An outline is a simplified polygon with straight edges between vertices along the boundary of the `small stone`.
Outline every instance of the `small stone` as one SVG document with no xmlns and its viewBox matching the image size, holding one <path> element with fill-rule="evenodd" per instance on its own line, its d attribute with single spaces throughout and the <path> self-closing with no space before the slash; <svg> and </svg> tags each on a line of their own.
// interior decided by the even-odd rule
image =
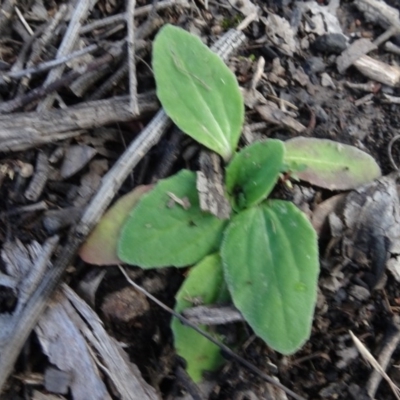
<svg viewBox="0 0 400 400">
<path fill-rule="evenodd" d="M 319 396 L 322 398 L 338 398 L 340 393 L 345 385 L 345 383 L 341 382 L 333 382 L 324 388 L 319 392 Z M 333 397 L 333 396 L 337 396 L 338 397 Z"/>
<path fill-rule="evenodd" d="M 364 301 L 368 299 L 370 296 L 370 291 L 364 287 L 363 286 L 355 285 L 350 288 L 349 293 L 352 296 L 356 299 L 360 301 Z"/>
<path fill-rule="evenodd" d="M 326 123 L 329 119 L 329 117 L 328 115 L 322 107 L 318 105 L 317 104 L 314 108 L 315 114 L 318 122 L 322 123 Z"/>
<path fill-rule="evenodd" d="M 145 295 L 129 286 L 120 290 L 120 291 L 112 293 L 106 296 L 101 308 L 106 318 L 116 323 L 132 323 L 139 317 L 143 316 L 150 308 L 150 306 Z"/>
<path fill-rule="evenodd" d="M 336 367 L 339 369 L 343 369 L 347 367 L 351 362 L 353 360 L 359 357 L 359 353 L 355 346 L 347 348 L 345 348 L 338 351 L 337 350 L 337 355 L 341 358 L 340 360 L 336 362 Z"/>
<path fill-rule="evenodd" d="M 66 228 L 76 223 L 80 218 L 82 214 L 82 208 L 76 207 L 69 207 L 64 209 L 50 210 L 46 211 L 43 218 L 43 225 L 46 230 L 49 234 L 54 234 L 65 228 Z"/>
<path fill-rule="evenodd" d="M 321 85 L 324 87 L 331 87 L 332 89 L 336 89 L 336 87 L 332 79 L 328 74 L 324 72 L 324 73 L 321 74 Z"/>
<path fill-rule="evenodd" d="M 65 155 L 61 168 L 61 175 L 64 180 L 72 176 L 86 166 L 95 155 L 97 150 L 89 146 L 85 145 L 73 145 L 68 148 Z"/>
<path fill-rule="evenodd" d="M 325 70 L 326 66 L 322 59 L 319 57 L 310 57 L 306 62 L 304 68 L 305 72 L 309 74 L 313 74 L 317 73 L 322 72 Z"/>
<path fill-rule="evenodd" d="M 310 46 L 310 45 L 309 41 L 307 37 L 305 37 L 300 40 L 300 48 L 303 50 L 307 50 Z"/>
<path fill-rule="evenodd" d="M 34 171 L 34 168 L 32 164 L 26 163 L 21 162 L 19 171 L 19 175 L 23 178 L 29 178 L 33 175 Z"/>
<path fill-rule="evenodd" d="M 397 282 L 400 282 L 400 258 L 394 257 L 392 259 L 391 257 L 387 263 L 387 267 Z"/>
<path fill-rule="evenodd" d="M 327 34 L 320 36 L 315 40 L 313 44 L 313 48 L 318 51 L 327 54 L 332 54 L 330 53 L 338 54 L 342 53 L 347 47 L 347 42 L 345 36 L 341 34 L 337 33 Z"/>
<path fill-rule="evenodd" d="M 262 55 L 266 60 L 270 60 L 279 59 L 279 57 L 277 53 L 269 46 L 268 45 L 264 45 L 260 50 Z"/>
<path fill-rule="evenodd" d="M 332 237 L 341 237 L 344 231 L 344 226 L 342 221 L 338 215 L 333 212 L 333 213 L 330 214 L 328 218 Z"/>
</svg>

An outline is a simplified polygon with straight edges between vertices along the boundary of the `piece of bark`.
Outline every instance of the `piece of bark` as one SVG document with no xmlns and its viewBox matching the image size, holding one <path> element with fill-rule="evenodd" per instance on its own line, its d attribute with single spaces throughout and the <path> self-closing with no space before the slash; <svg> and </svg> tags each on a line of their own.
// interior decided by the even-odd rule
<svg viewBox="0 0 400 400">
<path fill-rule="evenodd" d="M 2 354 L 4 345 L 13 333 L 16 319 L 24 308 L 28 298 L 36 289 L 51 264 L 50 258 L 58 243 L 58 237 L 54 236 L 46 241 L 42 247 L 36 240 L 25 245 L 18 240 L 11 242 L 4 242 L 1 255 L 6 275 L 9 278 L 8 283 L 12 285 L 13 289 L 13 293 L 18 295 L 17 304 L 9 304 L 11 313 L 0 313 L 0 355 Z M 6 302 L 12 301 L 12 297 L 8 299 L 4 298 L 2 300 Z"/>
<path fill-rule="evenodd" d="M 382 28 L 386 29 L 393 25 L 399 24 L 399 9 L 389 6 L 385 1 L 381 0 L 355 0 L 354 3 L 359 10 L 362 11 L 366 20 L 379 24 Z"/>
<path fill-rule="evenodd" d="M 378 60 L 376 60 L 368 56 L 364 55 L 356 60 L 353 64 L 362 74 L 370 79 L 374 80 L 383 84 L 392 87 L 397 87 L 400 83 L 400 68 L 397 66 L 392 66 Z"/>
<path fill-rule="evenodd" d="M 306 127 L 292 117 L 288 115 L 282 111 L 273 103 L 268 101 L 268 104 L 257 106 L 255 108 L 256 110 L 264 120 L 275 125 L 281 126 L 295 131 L 297 133 L 301 133 L 305 131 Z"/>
<path fill-rule="evenodd" d="M 48 366 L 45 371 L 44 378 L 44 385 L 47 391 L 60 394 L 68 394 L 68 389 L 71 384 L 71 376 L 68 372 L 60 370 L 52 366 Z"/>
<path fill-rule="evenodd" d="M 400 46 L 397 45 L 389 41 L 385 43 L 383 47 L 384 47 L 384 50 L 391 52 L 397 55 L 400 55 Z"/>
<path fill-rule="evenodd" d="M 99 287 L 107 271 L 106 269 L 93 268 L 88 271 L 83 278 L 79 280 L 76 289 L 77 294 L 81 297 L 93 308 L 95 307 L 96 298 L 96 294 Z"/>
<path fill-rule="evenodd" d="M 18 240 L 14 242 L 5 242 L 1 254 L 7 276 L 17 282 L 18 298 L 18 310 L 22 308 L 31 294 L 36 288 L 49 266 L 51 267 L 50 258 L 58 243 L 58 236 L 50 237 L 42 246 L 37 241 L 33 241 L 29 244 L 25 245 Z"/>
<path fill-rule="evenodd" d="M 336 61 L 338 70 L 341 74 L 345 72 L 347 68 L 348 68 L 357 60 L 369 52 L 376 49 L 378 47 L 368 39 L 363 38 L 356 41 L 350 46 L 345 50 L 344 50 L 340 56 L 338 56 Z"/>
<path fill-rule="evenodd" d="M 44 189 L 49 175 L 50 169 L 47 155 L 41 151 L 39 151 L 37 157 L 35 171 L 34 175 L 24 195 L 27 200 L 34 202 L 38 200 Z"/>
<path fill-rule="evenodd" d="M 360 265 L 370 266 L 371 272 L 366 277 L 371 289 L 375 288 L 383 276 L 389 254 L 400 254 L 400 204 L 397 192 L 396 179 L 396 174 L 392 174 L 380 178 L 349 193 L 346 198 L 342 216 L 342 220 L 344 228 L 343 243 L 344 255 Z"/>
<path fill-rule="evenodd" d="M 236 308 L 232 307 L 199 306 L 185 309 L 182 314 L 186 318 L 190 320 L 193 323 L 201 325 L 218 325 L 241 321 L 245 320 L 240 312 Z"/>
<path fill-rule="evenodd" d="M 328 227 L 328 217 L 330 213 L 338 213 L 341 206 L 342 206 L 345 199 L 346 195 L 345 193 L 341 193 L 330 198 L 317 205 L 313 211 L 311 218 L 311 222 L 313 226 L 319 237 L 323 235 L 324 230 Z"/>
<path fill-rule="evenodd" d="M 35 331 L 44 352 L 49 358 L 50 362 L 60 370 L 69 375 L 70 381 L 69 385 L 73 398 L 80 399 L 107 400 L 111 400 L 111 398 L 97 368 L 96 364 L 88 350 L 87 344 L 79 330 L 79 328 L 69 316 L 65 307 L 66 299 L 62 296 L 55 296 L 49 303 L 47 309 L 40 319 Z"/>
<path fill-rule="evenodd" d="M 42 393 L 37 390 L 33 391 L 32 400 L 65 400 L 65 397 L 57 395 L 47 394 Z"/>
<path fill-rule="evenodd" d="M 91 162 L 89 166 L 89 172 L 81 176 L 80 185 L 77 191 L 77 194 L 72 204 L 76 207 L 81 207 L 87 204 L 87 203 L 96 192 L 101 183 L 102 178 L 108 170 L 108 165 L 107 160 L 103 159 L 98 159 Z"/>
<path fill-rule="evenodd" d="M 143 379 L 139 370 L 134 364 L 130 363 L 126 354 L 122 349 L 121 345 L 108 335 L 103 326 L 103 324 L 95 312 L 71 289 L 67 285 L 62 285 L 62 291 L 64 295 L 68 300 L 67 307 L 79 317 L 80 321 L 80 329 L 85 335 L 87 340 L 96 350 L 101 357 L 108 374 L 116 389 L 119 393 L 122 400 L 158 400 L 159 398 L 154 389 Z"/>
<path fill-rule="evenodd" d="M 72 176 L 86 166 L 89 161 L 95 156 L 96 150 L 90 146 L 77 144 L 79 145 L 73 145 L 68 147 L 65 153 L 64 159 L 61 168 L 61 176 L 63 179 L 67 179 Z"/>
<path fill-rule="evenodd" d="M 45 212 L 42 221 L 44 227 L 48 233 L 53 234 L 63 229 L 75 224 L 80 218 L 83 212 L 83 208 L 77 207 L 69 207 L 63 209 L 49 210 Z"/>
<path fill-rule="evenodd" d="M 227 199 L 224 194 L 224 178 L 221 166 L 221 159 L 214 153 L 204 150 L 200 154 L 200 171 L 197 172 L 197 179 L 196 186 L 199 194 L 200 208 L 204 211 L 212 214 L 221 219 L 228 219 L 231 213 L 231 207 Z"/>
</svg>

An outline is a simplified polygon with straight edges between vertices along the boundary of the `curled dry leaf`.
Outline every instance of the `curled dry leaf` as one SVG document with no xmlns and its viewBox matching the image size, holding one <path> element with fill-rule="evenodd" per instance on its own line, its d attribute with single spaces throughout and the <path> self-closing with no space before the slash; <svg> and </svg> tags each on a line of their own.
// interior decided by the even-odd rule
<svg viewBox="0 0 400 400">
<path fill-rule="evenodd" d="M 311 222 L 319 237 L 320 237 L 324 230 L 324 228 L 327 224 L 328 217 L 331 212 L 336 212 L 338 208 L 342 205 L 346 196 L 345 192 L 337 195 L 333 196 L 319 204 L 315 208 L 312 215 Z"/>
</svg>

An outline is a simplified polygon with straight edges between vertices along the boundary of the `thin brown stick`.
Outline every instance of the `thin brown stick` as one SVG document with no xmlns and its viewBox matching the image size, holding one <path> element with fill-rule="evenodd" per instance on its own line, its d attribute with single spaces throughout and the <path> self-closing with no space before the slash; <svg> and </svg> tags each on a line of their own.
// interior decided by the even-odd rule
<svg viewBox="0 0 400 400">
<path fill-rule="evenodd" d="M 73 14 L 62 42 L 57 52 L 57 58 L 62 57 L 70 53 L 73 49 L 79 36 L 79 30 L 82 26 L 82 22 L 86 19 L 90 9 L 94 5 L 94 1 L 84 0 L 79 0 L 76 8 Z M 63 64 L 58 67 L 51 70 L 43 86 L 45 87 L 50 85 L 62 76 L 65 67 Z M 51 107 L 55 98 L 54 94 L 50 94 L 39 106 L 39 111 L 42 111 Z"/>
<path fill-rule="evenodd" d="M 137 80 L 136 75 L 135 52 L 135 37 L 134 14 L 136 0 L 127 0 L 127 26 L 128 30 L 127 37 L 128 57 L 129 71 L 129 83 L 130 105 L 130 109 L 133 115 L 137 115 L 139 111 L 137 101 Z"/>
<path fill-rule="evenodd" d="M 40 39 L 32 45 L 32 50 L 31 59 L 27 66 L 30 67 L 37 63 L 40 59 L 42 53 L 46 47 L 54 37 L 54 33 L 57 28 L 61 22 L 64 18 L 68 10 L 67 4 L 62 4 L 59 9 L 49 23 Z"/>
<path fill-rule="evenodd" d="M 192 5 L 186 0 L 163 0 L 158 2 L 153 6 L 153 4 L 139 7 L 135 10 L 135 17 L 141 17 L 147 15 L 153 9 L 158 11 L 174 6 L 178 6 L 188 8 Z M 105 26 L 116 24 L 127 21 L 127 13 L 121 13 L 112 16 L 97 20 L 84 26 L 80 28 L 79 33 L 82 35 L 86 34 L 96 29 L 107 27 Z"/>
<path fill-rule="evenodd" d="M 16 110 L 48 94 L 58 90 L 63 87 L 68 85 L 76 79 L 83 73 L 96 70 L 103 65 L 112 61 L 115 56 L 109 53 L 84 66 L 84 71 L 71 71 L 61 78 L 46 86 L 39 87 L 22 96 L 0 104 L 0 113 L 8 113 Z"/>
<path fill-rule="evenodd" d="M 28 68 L 10 72 L 3 74 L 3 78 L 9 78 L 18 79 L 24 77 L 22 76 L 37 74 L 43 72 L 52 68 L 68 62 L 72 60 L 80 57 L 86 54 L 91 53 L 98 49 L 99 45 L 93 44 L 89 46 L 75 52 L 71 53 L 66 56 L 39 64 L 33 67 Z"/>
</svg>

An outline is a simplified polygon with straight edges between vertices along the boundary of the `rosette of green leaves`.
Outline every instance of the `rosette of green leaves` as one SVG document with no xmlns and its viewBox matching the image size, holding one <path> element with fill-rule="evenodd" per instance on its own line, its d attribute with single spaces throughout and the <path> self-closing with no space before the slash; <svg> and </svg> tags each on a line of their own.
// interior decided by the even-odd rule
<svg viewBox="0 0 400 400">
<path fill-rule="evenodd" d="M 230 221 L 221 220 L 201 210 L 196 189 L 196 176 L 194 172 L 184 170 L 172 177 L 159 182 L 153 190 L 143 196 L 138 205 L 133 209 L 121 233 L 118 256 L 123 261 L 146 268 L 169 266 L 181 267 L 197 263 L 206 256 L 220 249 L 224 274 L 232 300 L 258 335 L 277 351 L 286 354 L 295 352 L 309 337 L 317 290 L 318 265 L 317 237 L 307 217 L 291 203 L 278 200 L 265 200 L 276 183 L 284 163 L 285 146 L 276 139 L 250 145 L 236 155 L 226 170 L 226 185 L 229 198 L 235 207 L 236 213 Z M 195 292 L 187 295 L 195 297 Z"/>
<path fill-rule="evenodd" d="M 310 138 L 296 138 L 286 143 L 271 139 L 250 145 L 235 154 L 244 118 L 243 102 L 236 79 L 220 58 L 209 50 L 199 39 L 179 28 L 167 25 L 160 32 L 154 41 L 153 62 L 158 96 L 167 114 L 186 133 L 205 146 L 221 155 L 225 161 L 231 160 L 226 169 L 226 194 L 235 212 L 230 221 L 222 221 L 200 209 L 194 172 L 183 170 L 176 175 L 159 182 L 154 189 L 140 197 L 140 201 L 126 217 L 126 221 L 120 229 L 123 217 L 119 208 L 117 223 L 113 227 L 113 232 L 120 232 L 117 247 L 118 259 L 143 268 L 157 268 L 169 266 L 183 267 L 195 264 L 177 296 L 176 310 L 181 311 L 190 306 L 190 298 L 202 297 L 206 305 L 221 300 L 220 294 L 228 289 L 232 300 L 257 335 L 264 339 L 272 348 L 284 354 L 292 354 L 309 338 L 316 299 L 319 268 L 317 239 L 316 234 L 306 216 L 290 202 L 268 199 L 282 171 L 292 170 L 303 180 L 330 189 L 353 188 L 365 183 L 369 176 L 365 171 L 373 171 L 373 177 L 380 176 L 379 168 L 370 156 L 352 147 Z M 188 361 L 188 370 L 195 381 L 201 380 L 203 370 L 216 368 L 222 362 L 217 347 L 207 344 L 175 319 L 172 325 L 177 351 Z M 108 260 L 115 259 L 113 244 Z M 100 232 L 100 239 L 104 239 L 106 232 Z"/>
</svg>

